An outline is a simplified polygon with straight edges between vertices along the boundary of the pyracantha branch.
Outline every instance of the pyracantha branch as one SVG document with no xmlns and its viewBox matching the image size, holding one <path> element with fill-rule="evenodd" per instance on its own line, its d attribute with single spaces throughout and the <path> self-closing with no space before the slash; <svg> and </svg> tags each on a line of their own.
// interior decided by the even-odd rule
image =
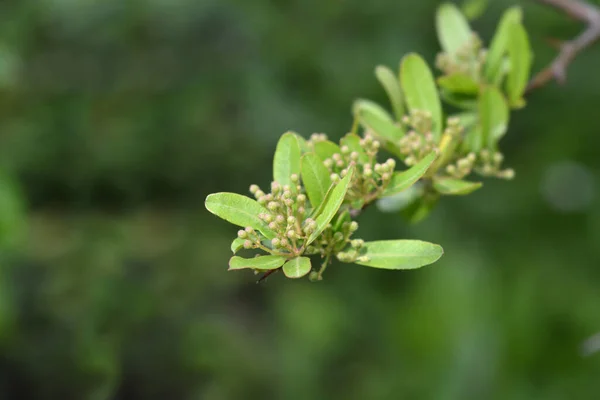
<svg viewBox="0 0 600 400">
<path fill-rule="evenodd" d="M 568 66 L 581 51 L 588 47 L 600 38 L 600 8 L 579 0 L 536 0 L 537 2 L 548 5 L 557 9 L 582 22 L 587 24 L 586 29 L 578 36 L 572 40 L 563 42 L 558 45 L 559 53 L 549 66 L 536 74 L 530 82 L 527 88 L 527 93 L 546 84 L 550 81 L 554 80 L 561 84 L 566 81 L 566 71 Z"/>
</svg>

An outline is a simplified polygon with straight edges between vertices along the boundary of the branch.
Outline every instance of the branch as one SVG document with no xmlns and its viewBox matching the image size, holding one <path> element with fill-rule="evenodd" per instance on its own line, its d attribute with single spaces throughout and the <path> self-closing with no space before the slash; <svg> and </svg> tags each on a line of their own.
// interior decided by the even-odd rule
<svg viewBox="0 0 600 400">
<path fill-rule="evenodd" d="M 588 47 L 600 38 L 600 8 L 579 0 L 535 0 L 540 3 L 548 5 L 560 10 L 574 18 L 587 24 L 586 29 L 578 36 L 572 40 L 566 41 L 559 45 L 559 54 L 548 67 L 538 73 L 530 82 L 526 90 L 527 94 L 535 89 L 543 86 L 553 79 L 562 85 L 566 79 L 566 71 L 568 66 L 581 51 Z"/>
</svg>

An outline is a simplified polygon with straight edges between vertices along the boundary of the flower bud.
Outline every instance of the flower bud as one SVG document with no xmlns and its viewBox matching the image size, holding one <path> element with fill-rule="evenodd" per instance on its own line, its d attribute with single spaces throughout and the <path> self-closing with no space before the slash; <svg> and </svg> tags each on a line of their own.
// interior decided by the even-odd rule
<svg viewBox="0 0 600 400">
<path fill-rule="evenodd" d="M 344 235 L 340 232 L 336 232 L 333 237 L 334 241 L 339 242 L 343 240 L 344 239 Z"/>
<path fill-rule="evenodd" d="M 294 202 L 292 199 L 288 198 L 284 200 L 285 205 L 289 207 L 293 206 Z"/>
<path fill-rule="evenodd" d="M 297 209 L 298 214 L 303 215 L 305 214 L 305 208 L 301 206 Z"/>
<path fill-rule="evenodd" d="M 254 229 L 252 227 L 248 226 L 249 227 L 245 227 L 245 233 L 246 231 L 249 235 L 250 234 L 254 233 Z"/>
<path fill-rule="evenodd" d="M 296 218 L 293 216 L 289 216 L 287 219 L 287 223 L 290 224 L 295 224 L 296 222 Z"/>
<path fill-rule="evenodd" d="M 345 145 L 341 147 L 341 152 L 342 154 L 346 154 L 350 152 L 349 146 Z"/>
<path fill-rule="evenodd" d="M 381 175 L 382 180 L 384 181 L 388 181 L 391 177 L 391 175 L 390 174 L 386 172 Z"/>
<path fill-rule="evenodd" d="M 248 237 L 247 232 L 243 230 L 239 230 L 237 234 L 238 238 L 243 239 L 247 238 Z"/>
<path fill-rule="evenodd" d="M 356 232 L 354 231 L 358 230 L 358 223 L 356 221 L 352 221 L 350 224 L 349 229 L 351 232 Z"/>
<path fill-rule="evenodd" d="M 274 211 L 278 209 L 279 208 L 279 204 L 277 202 L 273 201 L 272 201 L 268 203 L 267 208 L 272 211 Z"/>
<path fill-rule="evenodd" d="M 350 159 L 353 161 L 357 161 L 359 157 L 359 156 L 358 152 L 354 151 L 350 154 Z"/>
<path fill-rule="evenodd" d="M 299 178 L 300 177 L 296 174 L 292 174 L 290 178 L 292 182 L 296 183 L 297 181 L 298 183 Z"/>
<path fill-rule="evenodd" d="M 282 215 L 277 215 L 275 219 L 275 221 L 279 224 L 283 224 L 285 221 L 285 217 Z"/>
<path fill-rule="evenodd" d="M 278 227 L 277 223 L 274 221 L 273 221 L 268 224 L 270 225 L 268 225 L 271 230 L 276 230 Z"/>
<path fill-rule="evenodd" d="M 330 178 L 333 183 L 337 183 L 340 179 L 339 175 L 334 173 L 330 175 Z"/>
<path fill-rule="evenodd" d="M 322 280 L 322 277 L 315 271 L 311 271 L 309 275 L 309 280 L 312 282 L 316 282 Z"/>
<path fill-rule="evenodd" d="M 280 240 L 277 238 L 273 238 L 275 239 L 272 239 L 271 243 L 273 247 L 278 247 L 280 244 Z"/>
<path fill-rule="evenodd" d="M 252 242 L 249 240 L 245 240 L 244 244 L 243 245 L 244 248 L 247 249 L 251 249 L 253 246 Z"/>
<path fill-rule="evenodd" d="M 280 241 L 280 246 L 283 247 L 287 247 L 289 244 L 288 240 L 286 238 L 282 238 Z"/>
<path fill-rule="evenodd" d="M 288 230 L 286 234 L 288 238 L 293 239 L 296 237 L 296 234 L 294 230 Z"/>
<path fill-rule="evenodd" d="M 361 256 L 357 258 L 357 261 L 360 262 L 369 262 L 370 260 L 371 259 L 367 256 Z"/>
<path fill-rule="evenodd" d="M 324 166 L 329 169 L 330 168 L 333 166 L 333 160 L 330 158 L 328 158 L 323 161 Z"/>
<path fill-rule="evenodd" d="M 256 184 L 252 184 L 254 185 L 251 185 L 249 189 L 251 194 L 255 194 L 258 190 L 259 192 L 259 188 Z"/>
<path fill-rule="evenodd" d="M 336 162 L 341 160 L 341 155 L 338 153 L 334 153 L 332 156 L 333 161 L 337 161 Z"/>
<path fill-rule="evenodd" d="M 364 240 L 360 239 L 356 239 L 351 241 L 351 246 L 356 249 L 360 249 L 364 244 Z"/>
<path fill-rule="evenodd" d="M 339 160 L 337 161 L 336 162 L 336 166 L 339 168 L 343 168 L 345 164 L 343 160 Z"/>
<path fill-rule="evenodd" d="M 299 194 L 297 197 L 297 202 L 301 204 L 305 203 L 306 199 L 306 195 L 302 194 Z"/>
</svg>

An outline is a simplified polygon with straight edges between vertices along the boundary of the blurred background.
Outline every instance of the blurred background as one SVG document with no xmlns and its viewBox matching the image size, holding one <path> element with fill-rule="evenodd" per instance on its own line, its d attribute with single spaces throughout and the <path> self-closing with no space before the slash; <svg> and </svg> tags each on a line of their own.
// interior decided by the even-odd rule
<svg viewBox="0 0 600 400">
<path fill-rule="evenodd" d="M 588 338 L 600 331 L 600 170 L 599 79 L 600 46 L 583 53 L 571 66 L 566 87 L 551 84 L 528 97 L 528 108 L 513 114 L 510 130 L 500 146 L 517 174 L 515 181 L 486 180 L 484 189 L 464 198 L 446 198 L 425 222 L 410 227 L 401 217 L 370 209 L 359 218 L 362 239 L 416 238 L 443 244 L 446 255 L 434 265 L 412 272 L 391 272 L 338 264 L 329 268 L 324 282 L 294 281 L 275 275 L 259 286 L 251 272 L 227 272 L 230 242 L 237 229 L 204 210 L 205 195 L 218 191 L 246 192 L 251 182 L 266 186 L 270 181 L 272 156 L 277 138 L 290 128 L 306 136 L 320 131 L 337 140 L 351 127 L 350 103 L 359 96 L 388 104 L 372 72 L 377 63 L 396 68 L 402 55 L 415 50 L 431 62 L 438 50 L 433 23 L 437 1 L 343 0 L 1 0 L 0 13 L 0 399 L 597 399 L 600 355 Z M 582 26 L 532 1 L 522 1 L 535 55 L 534 71 L 544 67 L 555 55 L 546 38 L 571 38 Z M 503 10 L 517 1 L 494 1 L 474 26 L 487 43 Z"/>
</svg>

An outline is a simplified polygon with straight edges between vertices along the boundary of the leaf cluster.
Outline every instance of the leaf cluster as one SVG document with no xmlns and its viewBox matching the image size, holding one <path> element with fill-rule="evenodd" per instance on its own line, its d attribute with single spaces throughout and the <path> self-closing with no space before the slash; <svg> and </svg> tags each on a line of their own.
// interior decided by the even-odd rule
<svg viewBox="0 0 600 400">
<path fill-rule="evenodd" d="M 375 68 L 375 75 L 389 97 L 392 112 L 369 100 L 357 99 L 352 108 L 354 121 L 351 131 L 335 144 L 323 134 L 313 134 L 308 141 L 293 132 L 286 132 L 278 141 L 273 160 L 273 180 L 267 192 L 255 185 L 249 187 L 254 199 L 234 193 L 216 193 L 208 196 L 205 205 L 210 212 L 242 228 L 231 244 L 230 270 L 249 269 L 267 274 L 281 269 L 288 278 L 298 278 L 308 275 L 311 280 L 321 280 L 324 271 L 333 258 L 346 262 L 383 269 L 413 269 L 435 262 L 443 253 L 441 246 L 417 240 L 390 240 L 367 242 L 354 237 L 359 225 L 354 220 L 364 208 L 375 202 L 387 202 L 387 210 L 400 210 L 409 221 L 419 221 L 427 215 L 443 195 L 466 195 L 481 187 L 483 183 L 463 179 L 472 174 L 511 179 L 515 173 L 510 169 L 502 169 L 503 154 L 498 151 L 498 143 L 507 131 L 510 110 L 524 107 L 523 95 L 528 79 L 532 59 L 520 9 L 510 8 L 501 19 L 489 50 L 483 48 L 481 40 L 470 28 L 466 18 L 456 6 L 447 3 L 438 7 L 436 26 L 442 49 L 436 63 L 441 74 L 437 79 L 422 57 L 413 53 L 404 56 L 396 73 L 384 65 Z M 382 151 L 392 156 L 381 162 Z M 242 251 L 254 253 L 244 257 L 236 254 Z M 313 267 L 315 259 L 320 259 L 320 268 Z"/>
</svg>

